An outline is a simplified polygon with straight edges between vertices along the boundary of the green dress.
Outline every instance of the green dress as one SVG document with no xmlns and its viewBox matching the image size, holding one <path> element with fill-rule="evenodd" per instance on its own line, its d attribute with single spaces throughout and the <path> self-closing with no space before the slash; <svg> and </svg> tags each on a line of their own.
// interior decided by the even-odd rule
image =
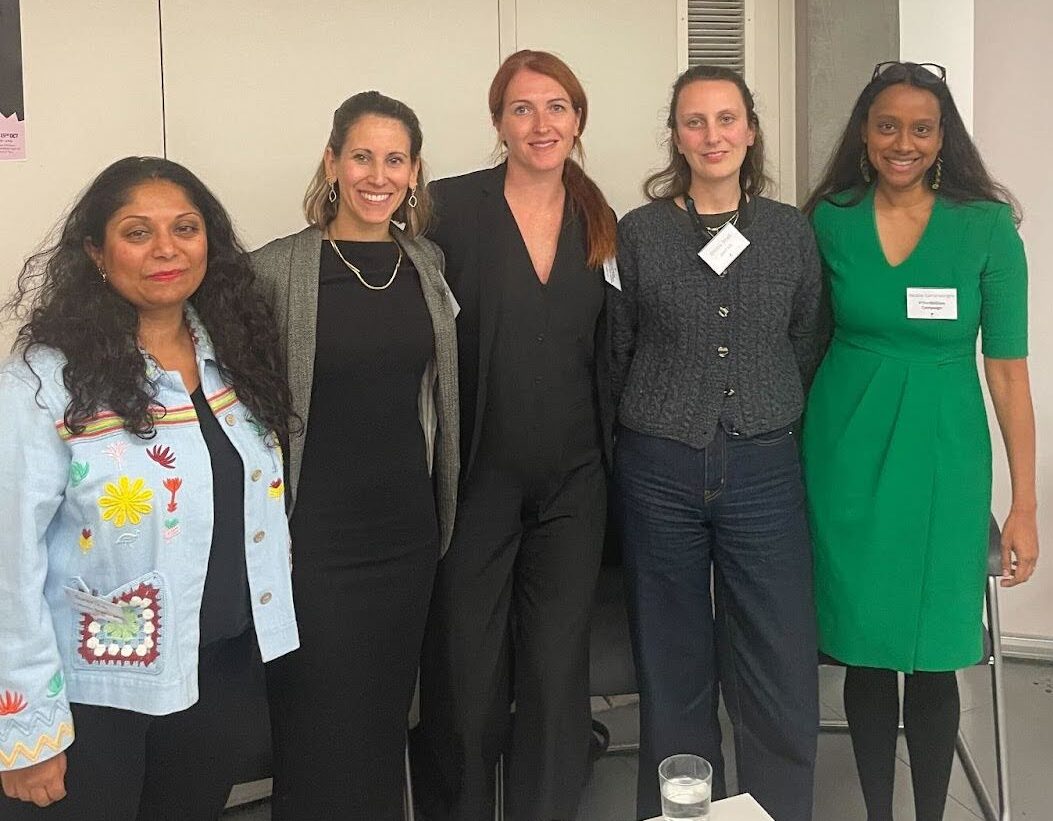
<svg viewBox="0 0 1053 821">
<path fill-rule="evenodd" d="M 987 539 L 991 494 L 991 444 L 976 362 L 976 338 L 981 329 L 983 355 L 994 358 L 1019 358 L 1027 355 L 1027 272 L 1023 248 L 1007 205 L 990 202 L 958 204 L 937 197 L 926 229 L 910 256 L 898 266 L 889 265 L 878 240 L 872 187 L 860 203 L 846 208 L 823 201 L 812 216 L 834 312 L 834 333 L 830 348 L 815 377 L 805 413 L 802 455 L 815 545 L 815 590 L 821 650 L 846 664 L 894 669 L 905 672 L 953 670 L 974 664 L 982 654 L 981 616 L 986 572 Z M 920 319 L 907 317 L 908 287 L 957 289 L 957 319 Z"/>
</svg>

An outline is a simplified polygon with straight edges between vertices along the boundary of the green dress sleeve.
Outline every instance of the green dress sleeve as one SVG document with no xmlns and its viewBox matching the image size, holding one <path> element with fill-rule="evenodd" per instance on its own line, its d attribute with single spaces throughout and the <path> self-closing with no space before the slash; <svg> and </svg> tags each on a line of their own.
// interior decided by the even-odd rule
<svg viewBox="0 0 1053 821">
<path fill-rule="evenodd" d="M 1023 244 L 1015 226 L 1009 206 L 999 205 L 995 211 L 989 243 L 987 260 L 980 280 L 982 353 L 987 357 L 1001 359 L 1023 358 L 1027 356 L 1027 264 Z"/>
</svg>

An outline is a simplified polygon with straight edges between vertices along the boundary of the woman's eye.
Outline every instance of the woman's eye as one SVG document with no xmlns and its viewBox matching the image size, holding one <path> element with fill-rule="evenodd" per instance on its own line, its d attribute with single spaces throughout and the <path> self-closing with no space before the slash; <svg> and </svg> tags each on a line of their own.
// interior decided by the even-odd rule
<svg viewBox="0 0 1053 821">
<path fill-rule="evenodd" d="M 513 114 L 520 115 L 524 114 L 528 112 L 528 107 L 523 105 L 517 105 L 519 106 L 514 106 L 512 110 Z"/>
<path fill-rule="evenodd" d="M 551 105 L 551 110 L 555 112 L 560 113 L 565 112 L 566 108 L 563 104 L 559 103 L 555 103 Z"/>
<path fill-rule="evenodd" d="M 187 223 L 189 224 L 178 225 L 176 229 L 177 233 L 187 236 L 196 234 L 199 229 L 199 225 Z"/>
<path fill-rule="evenodd" d="M 400 156 L 393 156 L 388 159 L 389 164 L 396 166 L 401 165 L 405 160 Z"/>
<path fill-rule="evenodd" d="M 143 239 L 148 236 L 148 232 L 144 229 L 134 229 L 126 233 L 126 238 L 134 241 Z"/>
</svg>

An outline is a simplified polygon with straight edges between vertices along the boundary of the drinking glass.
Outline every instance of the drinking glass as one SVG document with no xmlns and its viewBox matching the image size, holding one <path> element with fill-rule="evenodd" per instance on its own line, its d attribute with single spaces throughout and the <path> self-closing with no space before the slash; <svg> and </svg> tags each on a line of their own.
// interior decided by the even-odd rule
<svg viewBox="0 0 1053 821">
<path fill-rule="evenodd" d="M 659 777 L 663 818 L 667 821 L 706 821 L 710 818 L 712 767 L 706 760 L 696 755 L 688 754 L 679 754 L 664 759 L 659 766 Z"/>
</svg>

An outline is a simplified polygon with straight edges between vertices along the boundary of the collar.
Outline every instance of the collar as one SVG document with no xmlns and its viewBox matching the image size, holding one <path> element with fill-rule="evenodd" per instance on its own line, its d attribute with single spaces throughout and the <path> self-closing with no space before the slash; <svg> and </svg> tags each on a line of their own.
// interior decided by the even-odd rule
<svg viewBox="0 0 1053 821">
<path fill-rule="evenodd" d="M 196 352 L 196 357 L 199 362 L 210 360 L 217 362 L 214 348 L 211 338 L 195 308 L 187 301 L 184 310 L 184 318 L 191 336 Z M 144 360 L 146 376 L 149 381 L 154 382 L 166 378 L 166 373 L 149 353 L 140 346 L 139 350 Z"/>
</svg>

